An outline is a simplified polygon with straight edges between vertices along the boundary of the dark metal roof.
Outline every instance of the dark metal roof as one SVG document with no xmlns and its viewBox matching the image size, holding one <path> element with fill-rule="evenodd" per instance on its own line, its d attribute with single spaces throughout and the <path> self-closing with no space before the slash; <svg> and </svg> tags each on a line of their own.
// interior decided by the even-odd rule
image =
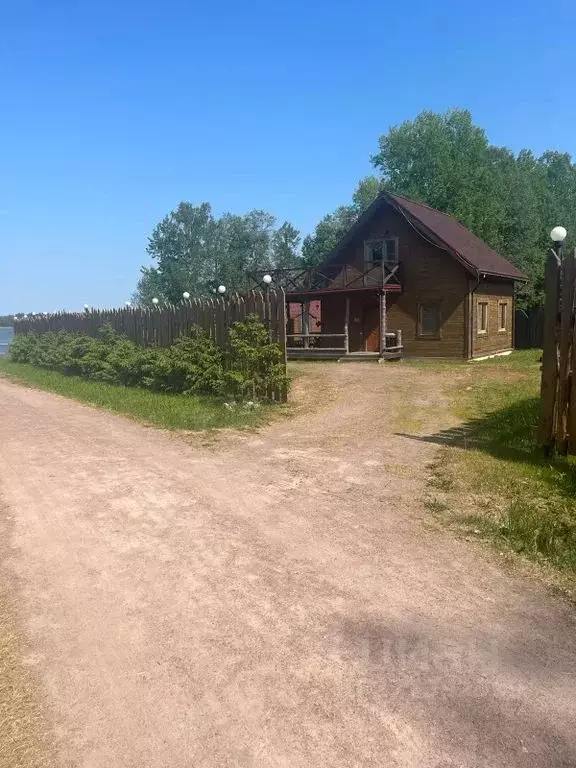
<svg viewBox="0 0 576 768">
<path fill-rule="evenodd" d="M 335 256 L 372 217 L 384 204 L 390 205 L 402 215 L 424 237 L 430 240 L 439 247 L 448 251 L 460 261 L 468 270 L 477 275 L 484 275 L 522 281 L 527 280 L 521 271 L 491 248 L 451 216 L 428 206 L 396 194 L 382 192 L 347 234 L 331 255 Z"/>
</svg>

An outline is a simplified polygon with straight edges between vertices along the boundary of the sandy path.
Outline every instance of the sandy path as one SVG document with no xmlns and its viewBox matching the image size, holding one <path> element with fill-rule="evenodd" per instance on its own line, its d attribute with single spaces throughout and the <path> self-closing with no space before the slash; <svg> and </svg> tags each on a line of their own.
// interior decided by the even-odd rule
<svg viewBox="0 0 576 768">
<path fill-rule="evenodd" d="M 203 766 L 310 766 L 513 767 L 576 766 L 576 627 L 572 610 L 534 586 L 504 572 L 488 555 L 421 522 L 418 501 L 434 446 L 394 435 L 394 414 L 401 406 L 409 413 L 439 389 L 437 375 L 399 366 L 329 365 L 309 367 L 299 386 L 328 398 L 324 407 L 304 407 L 296 418 L 209 449 L 51 395 L 0 382 L 0 442 L 1 492 L 15 520 L 10 565 L 22 586 L 21 607 L 31 642 L 27 662 L 39 673 L 61 746 L 62 765 L 89 768 L 197 768 Z M 440 396 L 431 409 L 443 426 Z"/>
</svg>

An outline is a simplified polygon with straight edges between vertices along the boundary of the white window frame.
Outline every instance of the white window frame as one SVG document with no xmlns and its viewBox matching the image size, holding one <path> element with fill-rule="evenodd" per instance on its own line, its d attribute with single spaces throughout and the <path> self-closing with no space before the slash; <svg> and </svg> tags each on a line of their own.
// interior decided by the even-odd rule
<svg viewBox="0 0 576 768">
<path fill-rule="evenodd" d="M 398 264 L 399 258 L 399 238 L 396 236 L 383 236 L 381 237 L 374 237 L 367 239 L 364 243 L 364 259 L 366 263 L 375 265 L 383 263 L 386 264 Z M 377 244 L 382 244 L 383 248 L 382 249 L 386 257 L 382 261 L 374 261 L 371 257 L 371 248 Z M 390 261 L 387 257 L 388 251 L 387 242 L 395 242 L 395 259 Z"/>
</svg>

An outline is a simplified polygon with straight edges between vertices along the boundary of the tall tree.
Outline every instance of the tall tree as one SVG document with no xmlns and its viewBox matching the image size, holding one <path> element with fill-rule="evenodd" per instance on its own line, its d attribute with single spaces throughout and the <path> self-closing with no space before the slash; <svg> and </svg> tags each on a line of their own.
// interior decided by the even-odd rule
<svg viewBox="0 0 576 768">
<path fill-rule="evenodd" d="M 274 233 L 272 239 L 272 251 L 274 266 L 277 268 L 292 268 L 297 266 L 301 260 L 299 249 L 300 243 L 300 232 L 286 220 Z"/>
<path fill-rule="evenodd" d="M 372 157 L 373 164 L 380 171 L 385 188 L 414 199 L 421 200 L 438 209 L 453 215 L 485 239 L 491 239 L 498 231 L 497 223 L 499 202 L 493 198 L 498 173 L 488 160 L 489 144 L 484 130 L 474 125 L 470 112 L 463 110 L 449 110 L 445 115 L 424 111 L 414 120 L 393 128 L 379 139 L 379 152 Z"/>
<path fill-rule="evenodd" d="M 244 215 L 227 213 L 219 218 L 215 218 L 208 202 L 197 206 L 183 202 L 155 227 L 149 239 L 148 252 L 155 263 L 152 267 L 141 267 L 142 274 L 134 298 L 139 304 L 150 304 L 153 297 L 172 303 L 179 302 L 185 290 L 194 296 L 210 296 L 220 283 L 232 290 L 243 291 L 250 287 L 250 273 L 259 270 L 272 269 L 276 264 L 284 266 L 298 263 L 299 232 L 287 221 L 276 230 L 274 217 L 264 211 L 254 210 Z"/>
</svg>

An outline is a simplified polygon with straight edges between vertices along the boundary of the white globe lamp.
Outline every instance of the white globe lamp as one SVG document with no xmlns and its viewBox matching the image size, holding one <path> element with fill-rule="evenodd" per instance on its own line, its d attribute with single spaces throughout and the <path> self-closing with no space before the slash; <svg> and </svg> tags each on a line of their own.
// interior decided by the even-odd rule
<svg viewBox="0 0 576 768">
<path fill-rule="evenodd" d="M 553 241 L 557 243 L 562 243 L 565 239 L 567 235 L 567 231 L 564 227 L 560 226 L 556 226 L 550 231 L 550 236 Z"/>
<path fill-rule="evenodd" d="M 226 292 L 226 286 L 222 285 L 219 285 L 217 291 L 218 289 L 218 293 L 222 295 L 223 294 Z"/>
<path fill-rule="evenodd" d="M 265 285 L 269 286 L 272 282 L 272 276 L 269 274 L 265 274 L 263 277 L 263 281 Z"/>
<path fill-rule="evenodd" d="M 190 293 L 187 291 L 186 291 L 182 293 L 184 299 L 187 300 L 190 298 Z"/>
<path fill-rule="evenodd" d="M 159 299 L 155 297 L 153 299 L 152 297 L 152 302 L 155 306 L 158 305 L 159 301 Z"/>
</svg>

